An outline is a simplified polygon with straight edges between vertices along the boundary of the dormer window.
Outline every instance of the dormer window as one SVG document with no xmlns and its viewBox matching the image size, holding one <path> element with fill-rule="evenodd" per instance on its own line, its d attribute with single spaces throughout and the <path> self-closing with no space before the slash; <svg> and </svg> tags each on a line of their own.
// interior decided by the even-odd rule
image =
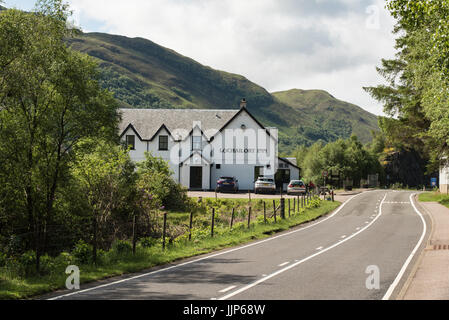
<svg viewBox="0 0 449 320">
<path fill-rule="evenodd" d="M 192 139 L 192 151 L 201 151 L 202 149 L 202 137 L 200 136 L 193 136 Z"/>
<path fill-rule="evenodd" d="M 168 151 L 168 136 L 159 136 L 159 151 Z"/>
<path fill-rule="evenodd" d="M 131 150 L 135 150 L 135 136 L 133 135 L 126 135 L 126 144 L 127 148 L 130 148 Z"/>
</svg>

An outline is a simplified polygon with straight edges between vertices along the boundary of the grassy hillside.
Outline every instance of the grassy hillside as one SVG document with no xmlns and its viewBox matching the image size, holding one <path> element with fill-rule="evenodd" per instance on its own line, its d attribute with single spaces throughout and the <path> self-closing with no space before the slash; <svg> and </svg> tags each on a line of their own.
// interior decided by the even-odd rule
<svg viewBox="0 0 449 320">
<path fill-rule="evenodd" d="M 292 90 L 273 93 L 273 96 L 283 103 L 308 116 L 313 119 L 317 126 L 328 131 L 329 137 L 332 141 L 332 136 L 347 138 L 351 136 L 351 134 L 355 134 L 365 143 L 371 140 L 371 130 L 375 131 L 379 130 L 376 116 L 357 106 L 337 99 L 327 92 L 320 90 L 306 90 L 294 89 Z M 315 133 L 306 127 L 300 132 L 311 140 L 316 140 Z"/>
<path fill-rule="evenodd" d="M 142 38 L 131 38 L 100 33 L 87 33 L 69 41 L 73 49 L 86 53 L 98 59 L 101 69 L 101 80 L 104 87 L 112 90 L 123 107 L 146 108 L 187 108 L 222 109 L 239 108 L 239 102 L 243 96 L 248 100 L 248 109 L 266 126 L 279 127 L 281 140 L 280 151 L 286 154 L 298 144 L 310 144 L 320 139 L 326 142 L 355 133 L 365 142 L 369 141 L 371 129 L 378 130 L 375 116 L 358 107 L 338 100 L 324 92 L 294 90 L 281 93 L 271 94 L 261 87 L 242 76 L 212 69 L 182 55 Z"/>
</svg>

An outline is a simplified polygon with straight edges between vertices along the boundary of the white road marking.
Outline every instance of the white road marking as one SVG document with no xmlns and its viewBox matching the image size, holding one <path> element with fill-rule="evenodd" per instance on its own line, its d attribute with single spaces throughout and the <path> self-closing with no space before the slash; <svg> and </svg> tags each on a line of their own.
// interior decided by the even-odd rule
<svg viewBox="0 0 449 320">
<path fill-rule="evenodd" d="M 105 284 L 93 287 L 86 289 L 73 292 L 47 299 L 50 300 L 55 300 L 66 297 L 79 294 L 114 285 L 137 279 L 167 271 L 202 261 L 213 258 L 219 256 L 238 251 L 255 246 L 284 237 L 306 230 L 322 223 L 332 218 L 338 214 L 345 206 L 355 198 L 359 196 L 368 193 L 363 191 L 362 193 L 355 195 L 350 198 L 345 202 L 332 214 L 328 217 L 308 226 L 283 234 L 244 246 L 232 249 L 222 252 L 214 254 L 209 255 L 205 257 L 183 263 L 169 267 L 158 270 L 135 276 L 128 278 Z M 373 191 L 367 191 L 370 192 L 375 192 Z"/>
<path fill-rule="evenodd" d="M 344 235 L 341 237 L 343 239 L 347 237 L 348 236 Z"/>
<path fill-rule="evenodd" d="M 277 266 L 282 267 L 290 263 L 291 262 L 285 262 L 279 265 Z"/>
<path fill-rule="evenodd" d="M 407 268 L 416 253 L 421 245 L 425 237 L 427 230 L 427 225 L 425 220 L 423 216 L 420 212 L 416 207 L 413 200 L 413 196 L 416 194 L 412 194 L 411 196 L 410 194 L 410 202 L 415 211 L 419 216 L 420 217 L 423 224 L 423 231 L 421 237 L 418 242 L 414 249 L 404 264 L 402 268 L 392 284 L 390 286 L 388 290 L 382 300 L 389 300 L 396 287 L 397 287 Z"/>
<path fill-rule="evenodd" d="M 319 251 L 323 249 L 322 245 L 321 247 L 316 248 L 317 251 Z M 298 260 L 295 260 L 295 262 L 298 262 Z"/>
<path fill-rule="evenodd" d="M 260 279 L 225 296 L 218 299 L 221 300 L 226 300 L 232 297 L 250 289 L 256 286 L 261 283 L 266 281 L 297 266 L 336 247 L 353 238 L 368 229 L 382 214 L 382 210 L 380 209 L 379 214 L 370 224 L 366 226 L 358 232 L 351 236 L 343 240 L 341 240 L 333 245 L 323 250 L 305 258 L 298 262 L 290 265 L 278 271 L 271 274 L 264 278 Z M 382 203 L 386 200 L 387 192 L 383 199 Z M 383 207 L 381 203 L 381 208 Z"/>
<path fill-rule="evenodd" d="M 357 231 L 361 229 L 361 227 L 359 227 L 355 229 L 357 230 Z"/>
<path fill-rule="evenodd" d="M 229 287 L 219 291 L 221 293 L 225 293 L 237 287 L 238 286 L 231 286 Z"/>
</svg>

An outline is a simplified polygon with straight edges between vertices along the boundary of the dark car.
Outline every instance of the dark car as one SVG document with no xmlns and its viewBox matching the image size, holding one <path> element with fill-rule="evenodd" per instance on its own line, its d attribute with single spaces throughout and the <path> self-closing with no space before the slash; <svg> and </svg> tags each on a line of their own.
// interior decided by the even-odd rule
<svg viewBox="0 0 449 320">
<path fill-rule="evenodd" d="M 217 186 L 216 191 L 219 192 L 232 192 L 236 193 L 239 191 L 239 187 L 238 180 L 234 177 L 221 177 L 217 182 Z"/>
</svg>

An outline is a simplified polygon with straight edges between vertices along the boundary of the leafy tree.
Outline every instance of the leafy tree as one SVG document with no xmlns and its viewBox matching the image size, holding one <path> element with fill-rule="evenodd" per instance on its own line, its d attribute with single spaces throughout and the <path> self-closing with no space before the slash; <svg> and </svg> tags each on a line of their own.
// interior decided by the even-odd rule
<svg viewBox="0 0 449 320">
<path fill-rule="evenodd" d="M 382 60 L 382 67 L 377 70 L 389 81 L 389 86 L 380 86 L 365 89 L 375 98 L 384 103 L 385 112 L 391 117 L 381 119 L 380 125 L 387 137 L 388 142 L 395 147 L 418 151 L 423 158 L 431 160 L 430 170 L 435 169 L 440 159 L 449 152 L 449 93 L 448 89 L 449 81 L 449 43 L 447 39 L 449 32 L 449 0 L 419 0 L 415 1 L 397 0 L 389 0 L 387 7 L 398 21 L 395 31 L 399 36 L 396 42 L 397 56 L 395 60 Z"/>
<path fill-rule="evenodd" d="M 101 140 L 86 140 L 79 143 L 75 152 L 77 156 L 75 162 L 71 168 L 71 173 L 84 194 L 91 209 L 93 228 L 93 258 L 96 263 L 96 257 L 98 241 L 98 226 L 106 223 L 113 212 L 115 210 L 125 203 L 128 198 L 128 194 L 134 190 L 133 176 L 134 166 L 131 162 L 128 151 L 121 147 Z"/>
<path fill-rule="evenodd" d="M 28 230 L 35 234 L 34 243 L 37 253 L 36 265 L 38 270 L 42 244 L 45 240 L 45 226 L 53 221 L 55 212 L 55 201 L 62 185 L 68 180 L 69 166 L 74 156 L 72 149 L 84 137 L 100 137 L 111 140 L 115 139 L 118 122 L 117 105 L 112 96 L 98 85 L 97 67 L 94 61 L 86 55 L 72 51 L 65 45 L 65 39 L 72 36 L 74 31 L 67 28 L 66 23 L 70 13 L 66 5 L 60 0 L 38 0 L 34 14 L 11 9 L 0 12 L 0 142 L 1 163 L 0 168 L 0 181 L 12 185 L 8 188 L 2 189 L 3 198 L 0 204 L 26 212 Z M 14 215 L 22 215 L 16 211 Z"/>
</svg>

